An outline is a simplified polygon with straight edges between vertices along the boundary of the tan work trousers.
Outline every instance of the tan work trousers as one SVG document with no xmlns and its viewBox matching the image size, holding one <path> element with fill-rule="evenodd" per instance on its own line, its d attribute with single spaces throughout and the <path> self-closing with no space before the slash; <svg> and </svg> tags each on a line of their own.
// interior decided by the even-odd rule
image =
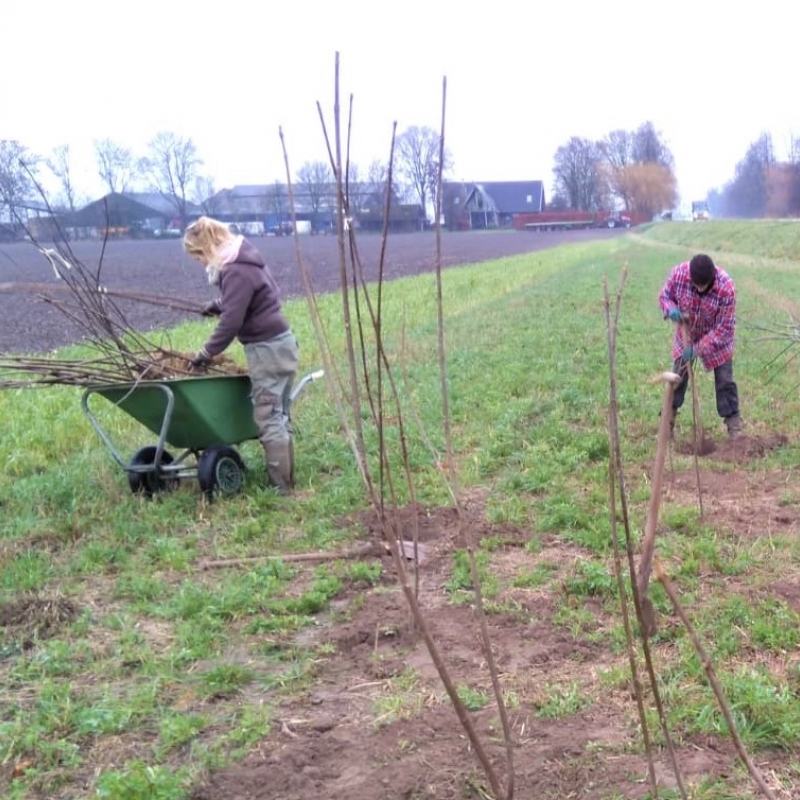
<svg viewBox="0 0 800 800">
<path fill-rule="evenodd" d="M 290 397 L 294 381 L 297 373 L 299 347 L 295 337 L 291 330 L 268 341 L 243 345 L 251 381 L 254 410 L 254 420 L 259 431 L 259 439 L 264 446 L 272 442 L 287 442 L 291 440 Z"/>
</svg>

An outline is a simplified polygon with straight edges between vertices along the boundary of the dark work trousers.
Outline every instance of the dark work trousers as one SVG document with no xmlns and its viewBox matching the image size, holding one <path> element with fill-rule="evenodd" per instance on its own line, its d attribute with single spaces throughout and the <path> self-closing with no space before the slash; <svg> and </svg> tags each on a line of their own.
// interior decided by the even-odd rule
<svg viewBox="0 0 800 800">
<path fill-rule="evenodd" d="M 739 415 L 738 391 L 737 386 L 733 379 L 733 361 L 732 359 L 714 369 L 716 404 L 718 415 L 725 419 Z M 681 359 L 674 361 L 674 371 L 681 376 L 681 381 L 676 388 L 673 397 L 673 408 L 676 412 L 683 404 L 689 380 L 689 369 Z"/>
</svg>

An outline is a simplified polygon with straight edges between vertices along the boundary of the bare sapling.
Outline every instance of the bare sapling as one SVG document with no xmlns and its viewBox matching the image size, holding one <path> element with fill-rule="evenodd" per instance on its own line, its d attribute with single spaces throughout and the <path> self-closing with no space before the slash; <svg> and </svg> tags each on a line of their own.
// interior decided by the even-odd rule
<svg viewBox="0 0 800 800">
<path fill-rule="evenodd" d="M 469 742 L 486 775 L 492 797 L 513 800 L 512 742 L 491 645 L 484 622 L 480 582 L 469 536 L 465 536 L 470 554 L 477 613 L 483 636 L 485 653 L 505 734 L 507 782 L 504 788 L 487 751 L 486 745 L 478 734 L 420 606 L 418 578 L 412 583 L 407 565 L 410 561 L 416 577 L 423 549 L 418 542 L 418 534 L 415 529 L 411 548 L 403 539 L 397 523 L 399 484 L 394 473 L 398 466 L 406 497 L 415 498 L 416 492 L 408 448 L 408 432 L 405 424 L 407 399 L 397 384 L 392 361 L 385 349 L 383 336 L 384 260 L 388 230 L 394 146 L 394 133 L 392 140 L 378 282 L 373 291 L 364 278 L 354 229 L 345 223 L 349 216 L 349 199 L 346 163 L 342 161 L 339 103 L 339 56 L 337 52 L 334 109 L 334 146 L 330 141 L 321 111 L 323 131 L 336 182 L 337 204 L 337 229 L 342 305 L 347 361 L 347 378 L 343 379 L 336 367 L 327 332 L 322 324 L 299 246 L 297 256 L 326 373 L 342 426 L 350 444 L 369 499 L 382 525 L 382 536 L 389 552 L 414 625 L 423 640 Z M 440 326 L 440 361 L 444 361 L 441 290 L 441 260 L 437 234 L 438 303 Z M 366 444 L 365 427 L 371 423 L 376 434 L 377 452 L 370 452 Z M 390 425 L 396 428 L 399 453 L 390 453 L 386 434 Z M 457 499 L 459 490 L 450 482 L 448 491 Z M 288 158 L 284 143 L 284 158 L 289 178 Z M 447 397 L 447 386 L 443 384 L 443 398 Z"/>
<path fill-rule="evenodd" d="M 677 591 L 660 563 L 656 559 L 655 568 L 656 579 L 660 582 L 672 604 L 673 608 L 687 631 L 714 693 L 739 756 L 759 790 L 770 800 L 778 800 L 775 795 L 758 769 L 746 749 L 740 735 L 732 713 L 721 686 L 716 676 L 712 661 L 702 645 L 698 636 L 692 624 L 680 603 Z"/>
<path fill-rule="evenodd" d="M 672 372 L 664 372 L 661 377 L 663 384 L 663 398 L 657 442 L 657 447 L 653 473 L 651 477 L 651 490 L 636 586 L 641 606 L 644 636 L 653 637 L 657 631 L 657 621 L 655 609 L 647 594 L 652 567 L 658 518 L 661 500 L 665 459 L 669 444 L 672 407 L 675 386 L 680 382 L 680 376 Z"/>
<path fill-rule="evenodd" d="M 611 522 L 612 548 L 614 556 L 614 566 L 626 639 L 627 652 L 648 767 L 648 778 L 653 796 L 658 797 L 658 787 L 649 728 L 645 706 L 643 686 L 639 677 L 638 662 L 628 608 L 628 601 L 617 534 L 616 494 L 619 490 L 620 510 L 625 536 L 627 565 L 631 584 L 635 585 L 636 575 L 633 540 L 628 509 L 625 475 L 622 463 L 618 415 L 616 367 L 616 340 L 623 288 L 627 277 L 627 264 L 622 273 L 612 315 L 607 283 L 604 279 L 605 312 L 609 358 L 609 411 L 608 415 L 610 446 L 609 483 L 609 498 Z M 659 721 L 678 789 L 683 800 L 687 798 L 683 779 L 669 730 L 657 680 L 648 638 L 643 635 L 642 640 L 644 660 Z M 639 625 L 643 628 L 641 603 L 639 593 L 634 589 L 632 594 L 635 612 Z"/>
</svg>

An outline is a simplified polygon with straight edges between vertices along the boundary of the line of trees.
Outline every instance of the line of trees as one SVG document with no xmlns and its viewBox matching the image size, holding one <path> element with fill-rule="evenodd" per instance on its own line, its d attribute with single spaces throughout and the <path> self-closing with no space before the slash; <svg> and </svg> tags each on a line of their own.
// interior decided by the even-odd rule
<svg viewBox="0 0 800 800">
<path fill-rule="evenodd" d="M 149 141 L 145 155 L 137 155 L 130 149 L 109 138 L 94 140 L 94 152 L 97 175 L 109 193 L 140 192 L 158 192 L 175 205 L 175 212 L 185 225 L 188 205 L 194 204 L 213 214 L 213 198 L 216 193 L 213 178 L 202 170 L 204 162 L 191 138 L 166 131 L 158 133 Z M 0 222 L 24 219 L 28 210 L 37 209 L 46 201 L 54 211 L 73 212 L 90 201 L 80 189 L 69 144 L 59 145 L 46 157 L 35 154 L 17 140 L 0 140 Z M 392 182 L 392 202 L 417 202 L 425 209 L 436 202 L 435 194 L 440 154 L 440 136 L 430 128 L 411 126 L 397 137 Z M 366 205 L 374 204 L 377 192 L 385 197 L 390 165 L 374 160 L 363 175 L 357 164 L 351 162 L 346 179 L 351 188 L 350 201 L 356 205 L 355 211 L 362 211 Z M 325 161 L 307 161 L 298 169 L 294 181 L 315 211 L 334 201 L 330 196 L 334 178 L 331 166 Z M 38 181 L 46 169 L 57 183 L 58 191 L 54 198 L 46 197 Z M 288 203 L 287 188 L 276 181 L 274 194 L 276 202 L 284 209 Z M 452 168 L 452 156 L 445 150 L 445 170 Z"/>
<path fill-rule="evenodd" d="M 780 162 L 776 157 L 771 135 L 766 133 L 750 144 L 743 158 L 737 163 L 733 179 L 720 189 L 714 190 L 709 194 L 708 202 L 711 213 L 718 216 L 748 218 L 777 217 L 800 217 L 800 140 L 792 135 L 786 160 Z"/>
<path fill-rule="evenodd" d="M 137 158 L 131 150 L 109 139 L 95 140 L 94 145 L 97 174 L 109 192 L 142 191 L 159 192 L 174 204 L 176 216 L 185 221 L 188 204 L 202 191 L 213 191 L 213 181 L 200 172 L 202 161 L 191 138 L 184 138 L 170 132 L 160 132 L 150 141 L 145 155 Z M 40 210 L 45 205 L 58 212 L 73 212 L 89 200 L 78 188 L 70 145 L 58 145 L 47 158 L 34 153 L 17 140 L 0 140 L 0 221 L 10 223 L 25 219 L 30 209 Z M 42 172 L 45 168 L 56 179 L 59 190 L 54 198 L 49 197 L 40 183 Z"/>
<path fill-rule="evenodd" d="M 648 120 L 632 131 L 615 129 L 599 140 L 572 137 L 554 153 L 554 181 L 549 209 L 603 210 L 621 206 L 630 213 L 648 217 L 675 206 L 677 195 L 674 158 L 662 134 Z M 214 179 L 202 170 L 204 163 L 192 139 L 169 132 L 159 132 L 149 141 L 145 154 L 140 156 L 109 138 L 94 141 L 96 173 L 109 192 L 144 191 L 158 192 L 175 205 L 175 215 L 185 222 L 190 202 L 213 214 Z M 787 159 L 777 160 L 770 134 L 764 134 L 749 146 L 729 183 L 708 193 L 708 205 L 715 216 L 741 217 L 800 216 L 800 139 L 792 138 Z M 29 208 L 40 209 L 45 199 L 54 210 L 74 212 L 90 199 L 81 191 L 69 145 L 59 145 L 47 156 L 38 155 L 16 140 L 0 140 L 0 223 L 26 217 Z M 427 127 L 412 126 L 397 136 L 392 174 L 392 203 L 417 202 L 426 212 L 435 207 L 441 145 L 439 133 Z M 353 213 L 380 212 L 376 198 L 386 198 L 389 164 L 374 160 L 363 175 L 357 164 L 351 162 L 347 178 Z M 294 181 L 315 213 L 336 203 L 330 195 L 335 176 L 326 161 L 307 161 L 298 169 Z M 288 208 L 288 188 L 277 180 L 269 203 L 283 210 Z M 45 169 L 54 177 L 59 188 L 55 198 L 45 197 L 39 182 Z M 452 154 L 444 149 L 443 175 L 447 176 L 453 169 Z"/>
<path fill-rule="evenodd" d="M 554 158 L 554 173 L 553 196 L 549 205 L 552 210 L 568 209 L 590 211 L 609 209 L 621 204 L 627 212 L 647 217 L 674 206 L 677 200 L 677 184 L 674 167 L 674 158 L 661 133 L 648 120 L 633 131 L 615 130 L 599 141 L 576 137 L 570 138 L 568 142 L 557 149 Z"/>
</svg>

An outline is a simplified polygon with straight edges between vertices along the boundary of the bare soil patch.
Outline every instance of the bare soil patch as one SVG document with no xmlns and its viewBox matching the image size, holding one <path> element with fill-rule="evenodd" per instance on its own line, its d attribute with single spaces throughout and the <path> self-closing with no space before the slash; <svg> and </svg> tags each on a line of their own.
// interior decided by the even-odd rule
<svg viewBox="0 0 800 800">
<path fill-rule="evenodd" d="M 201 267 L 183 253 L 180 240 L 116 240 L 107 242 L 104 252 L 100 242 L 80 241 L 70 244 L 77 260 L 99 273 L 100 283 L 110 289 L 158 295 L 200 305 L 214 296 Z M 55 282 L 52 269 L 45 258 L 28 243 L 0 245 L 0 353 L 45 352 L 78 340 L 82 334 L 58 309 L 30 294 L 3 292 L 2 284 L 12 282 Z M 444 268 L 486 261 L 576 242 L 620 236 L 616 229 L 598 229 L 585 231 L 537 233 L 511 231 L 447 233 L 442 235 L 442 264 Z M 387 280 L 435 271 L 436 238 L 433 232 L 400 234 L 389 237 L 385 251 L 384 276 Z M 300 249 L 317 293 L 331 292 L 339 287 L 339 255 L 335 236 L 306 236 L 300 238 Z M 302 296 L 303 290 L 294 241 L 291 237 L 262 237 L 253 239 L 266 258 L 285 298 Z M 192 315 L 158 306 L 122 301 L 118 302 L 133 327 L 142 331 L 171 326 Z M 377 279 L 380 260 L 381 236 L 363 234 L 356 241 L 367 280 Z"/>
<path fill-rule="evenodd" d="M 211 775 L 191 793 L 192 800 L 304 800 L 312 796 L 338 800 L 433 798 L 440 800 L 489 797 L 487 783 L 447 697 L 424 643 L 412 628 L 404 598 L 394 582 L 391 560 L 385 559 L 385 582 L 355 602 L 342 601 L 337 612 L 347 621 L 326 623 L 302 635 L 302 644 L 327 644 L 333 652 L 320 666 L 313 688 L 280 702 L 271 734 L 241 763 Z M 480 535 L 500 542 L 492 557 L 505 587 L 496 603 L 504 608 L 488 615 L 492 645 L 509 703 L 509 719 L 513 731 L 516 797 L 533 800 L 642 798 L 648 795 L 647 769 L 631 687 L 602 685 L 604 671 L 627 668 L 627 657 L 611 652 L 607 632 L 616 622 L 598 603 L 591 606 L 596 622 L 580 631 L 568 631 L 554 617 L 574 599 L 545 590 L 512 587 L 513 577 L 544 562 L 566 579 L 579 553 L 555 536 L 535 555 L 524 547 L 529 536 L 514 527 L 487 525 L 480 502 L 471 503 L 464 522 Z M 416 517 L 429 558 L 421 568 L 420 593 L 431 628 L 458 685 L 491 696 L 491 683 L 473 608 L 451 603 L 447 593 L 454 551 L 460 546 L 454 509 L 410 508 L 397 512 L 409 531 Z M 735 774 L 738 758 L 729 738 L 712 737 L 678 743 L 676 753 L 684 780 L 690 784 Z M 503 776 L 505 760 L 500 721 L 491 701 L 471 714 L 498 772 Z M 552 718 L 553 697 L 566 696 L 574 686 L 595 698 L 591 705 Z M 738 484 L 718 480 L 728 490 L 707 513 L 727 524 L 738 521 L 728 513 L 728 503 Z M 666 751 L 656 751 L 656 772 L 661 789 L 676 788 L 675 778 Z M 791 757 L 781 752 L 758 753 L 761 769 L 784 767 Z M 689 474 L 675 475 L 670 487 L 673 497 L 691 490 Z M 751 492 L 739 500 L 739 507 L 752 503 L 746 517 L 765 512 L 760 499 Z M 368 530 L 379 528 L 371 511 L 361 520 Z M 791 595 L 790 586 L 783 586 L 782 596 Z"/>
<path fill-rule="evenodd" d="M 445 693 L 426 647 L 412 628 L 404 598 L 394 582 L 391 560 L 384 560 L 386 582 L 356 603 L 339 606 L 347 619 L 303 634 L 304 642 L 326 643 L 333 649 L 309 692 L 281 702 L 272 732 L 242 763 L 209 776 L 192 794 L 193 800 L 299 800 L 311 797 L 346 800 L 486 797 L 487 784 Z M 500 543 L 492 558 L 504 587 L 488 620 L 493 650 L 510 703 L 509 716 L 513 732 L 516 797 L 539 800 L 637 798 L 648 796 L 647 769 L 631 687 L 602 684 L 602 675 L 613 669 L 627 670 L 627 658 L 611 651 L 607 633 L 616 622 L 599 603 L 589 603 L 595 622 L 578 631 L 566 629 L 555 617 L 575 599 L 552 591 L 580 557 L 579 549 L 553 536 L 538 553 L 524 548 L 531 534 L 512 526 L 487 524 L 480 496 L 466 504 L 464 523 L 479 536 Z M 780 435 L 722 441 L 699 463 L 705 523 L 744 537 L 797 530 L 800 509 L 782 503 L 785 474 L 746 471 L 748 465 L 785 441 Z M 474 612 L 470 605 L 453 605 L 447 591 L 455 551 L 461 547 L 454 508 L 399 510 L 401 531 L 418 526 L 427 557 L 420 574 L 420 593 L 433 633 L 459 685 L 491 695 L 491 682 Z M 676 755 L 684 781 L 690 786 L 704 779 L 724 778 L 735 797 L 749 792 L 749 779 L 733 780 L 740 763 L 730 739 L 722 736 L 677 742 Z M 501 776 L 505 764 L 498 713 L 491 702 L 471 714 Z M 696 503 L 697 470 L 673 471 L 665 483 L 665 502 Z M 572 686 L 595 698 L 591 705 L 553 718 L 548 711 L 555 696 L 568 694 Z M 544 590 L 514 586 L 513 578 L 546 563 L 557 579 Z M 791 575 L 770 590 L 794 609 L 800 609 L 800 581 Z M 677 786 L 666 751 L 656 751 L 655 771 L 662 790 Z M 776 751 L 756 754 L 763 773 L 784 768 L 792 756 Z M 380 527 L 370 511 L 359 522 L 373 535 Z M 407 697 L 398 688 L 398 677 L 414 675 Z"/>
<path fill-rule="evenodd" d="M 734 439 L 727 438 L 720 441 L 715 440 L 713 436 L 705 431 L 695 439 L 679 440 L 675 443 L 676 452 L 685 455 L 696 455 L 715 461 L 736 464 L 746 463 L 754 459 L 763 457 L 770 452 L 786 444 L 788 438 L 782 434 L 758 435 L 740 435 Z"/>
</svg>

